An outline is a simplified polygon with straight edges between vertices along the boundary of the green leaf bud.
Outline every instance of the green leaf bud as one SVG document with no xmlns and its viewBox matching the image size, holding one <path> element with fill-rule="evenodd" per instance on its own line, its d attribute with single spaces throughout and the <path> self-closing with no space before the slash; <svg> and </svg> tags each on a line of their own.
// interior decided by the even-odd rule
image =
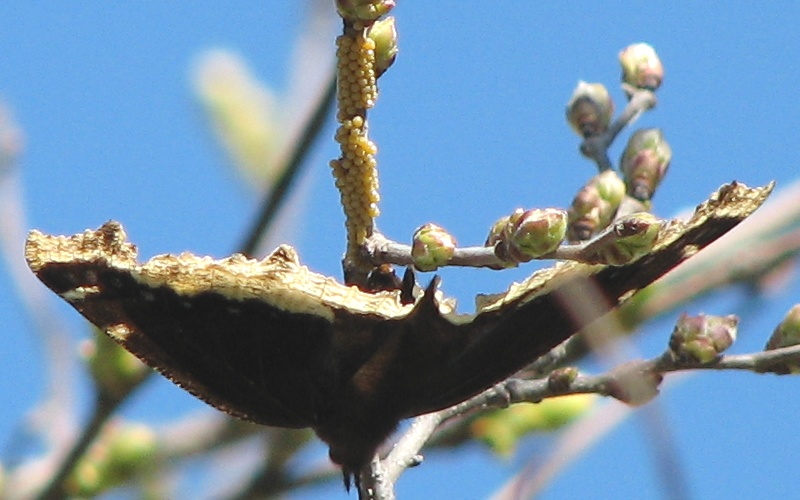
<svg viewBox="0 0 800 500">
<path fill-rule="evenodd" d="M 607 129 L 614 112 L 614 104 L 608 91 L 602 83 L 588 83 L 580 80 L 566 107 L 566 115 L 568 123 L 575 132 L 582 137 L 586 138 L 602 134 Z"/>
<path fill-rule="evenodd" d="M 486 239 L 484 246 L 493 246 L 504 240 L 507 230 L 511 217 L 509 216 L 504 216 L 496 221 L 492 226 Z M 517 210 L 521 212 L 521 208 Z"/>
<path fill-rule="evenodd" d="M 735 315 L 721 316 L 702 315 L 690 316 L 684 313 L 680 317 L 677 322 L 670 338 L 669 347 L 675 357 L 680 360 L 702 363 L 708 363 L 717 359 L 719 355 L 731 346 L 736 339 L 738 319 Z"/>
<path fill-rule="evenodd" d="M 766 346 L 766 349 L 771 350 L 800 344 L 800 304 L 795 304 L 788 312 L 782 321 L 775 329 Z"/>
<path fill-rule="evenodd" d="M 377 77 L 381 76 L 394 62 L 398 53 L 398 40 L 394 17 L 390 16 L 377 21 L 369 28 L 368 35 L 375 43 L 375 71 Z"/>
<path fill-rule="evenodd" d="M 276 159 L 285 141 L 281 104 L 273 89 L 257 79 L 249 65 L 237 54 L 226 50 L 214 49 L 200 56 L 193 77 L 196 96 L 202 105 L 215 135 L 232 161 L 232 165 L 247 178 L 250 187 L 271 185 L 281 174 L 282 162 Z"/>
<path fill-rule="evenodd" d="M 411 252 L 415 267 L 422 272 L 433 271 L 442 266 L 446 265 L 453 255 L 457 245 L 455 239 L 441 227 L 432 223 L 428 223 L 418 228 L 413 235 L 412 250 Z"/>
<path fill-rule="evenodd" d="M 607 170 L 595 176 L 587 182 L 576 195 L 568 212 L 568 230 L 567 235 L 569 240 L 574 242 L 588 240 L 593 235 L 607 227 L 613 219 L 625 193 L 625 185 L 614 170 Z"/>
<path fill-rule="evenodd" d="M 671 148 L 664 138 L 661 130 L 653 128 L 637 130 L 630 138 L 622 155 L 620 167 L 625 179 L 626 188 L 629 195 L 641 201 L 647 201 L 652 197 L 657 187 L 666 174 L 671 160 Z"/>
<path fill-rule="evenodd" d="M 496 269 L 509 268 L 517 266 L 518 262 L 513 259 L 508 253 L 507 242 L 511 216 L 504 216 L 496 221 L 492 226 L 486 239 L 484 246 L 495 248 L 495 253 L 502 262 L 502 265 L 496 267 Z M 516 210 L 521 213 L 522 209 Z"/>
<path fill-rule="evenodd" d="M 502 218 L 494 223 L 487 238 L 485 246 L 495 246 L 495 253 L 499 259 L 511 267 L 521 262 L 527 262 L 555 251 L 563 240 L 566 234 L 567 222 L 567 215 L 564 210 L 548 208 L 550 209 L 532 209 L 528 210 L 518 209 L 511 215 Z"/>
<path fill-rule="evenodd" d="M 567 214 L 564 210 L 550 208 L 546 209 L 533 209 L 522 212 L 515 212 L 510 218 L 508 227 L 509 231 L 509 237 L 507 241 L 509 253 L 519 262 L 524 262 L 550 253 L 556 250 L 564 239 L 567 227 Z"/>
<path fill-rule="evenodd" d="M 645 43 L 631 44 L 619 53 L 619 60 L 622 67 L 622 81 L 634 87 L 654 91 L 661 85 L 664 77 L 664 69 L 660 59 L 653 47 Z"/>
<path fill-rule="evenodd" d="M 764 350 L 772 350 L 796 345 L 800 344 L 800 304 L 795 304 L 788 312 L 780 324 L 776 327 L 766 345 Z M 773 372 L 781 374 L 795 373 L 800 373 L 800 364 L 796 363 L 786 363 L 770 367 Z"/>
<path fill-rule="evenodd" d="M 618 207 L 625 195 L 625 186 L 624 182 L 614 170 L 607 170 L 595 176 L 590 181 L 597 189 L 600 199 L 613 207 Z"/>
<path fill-rule="evenodd" d="M 388 13 L 391 9 L 395 7 L 395 0 L 336 0 L 336 8 L 339 15 L 344 19 L 355 21 L 360 21 L 371 22 Z"/>
</svg>

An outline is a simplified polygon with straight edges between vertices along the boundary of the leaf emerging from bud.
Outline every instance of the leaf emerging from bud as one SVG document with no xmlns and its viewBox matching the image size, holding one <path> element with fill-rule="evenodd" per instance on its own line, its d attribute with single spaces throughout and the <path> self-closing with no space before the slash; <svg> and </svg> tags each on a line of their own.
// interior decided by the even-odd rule
<svg viewBox="0 0 800 500">
<path fill-rule="evenodd" d="M 145 425 L 137 424 L 125 424 L 106 427 L 100 435 L 98 440 L 76 466 L 65 484 L 69 494 L 84 497 L 93 497 L 120 485 L 134 475 L 139 474 L 152 467 L 154 457 L 158 445 L 154 431 Z"/>
<path fill-rule="evenodd" d="M 142 362 L 101 332 L 95 328 L 93 338 L 85 344 L 82 350 L 82 354 L 88 365 L 95 383 L 100 390 L 110 396 L 121 399 L 147 377 L 152 371 Z"/>
<path fill-rule="evenodd" d="M 574 242 L 588 240 L 595 234 L 608 226 L 615 215 L 620 204 L 625 194 L 625 185 L 614 170 L 607 170 L 595 176 L 587 182 L 576 195 L 568 212 L 568 240 Z"/>
<path fill-rule="evenodd" d="M 566 107 L 566 115 L 568 123 L 575 132 L 582 137 L 586 138 L 602 134 L 607 129 L 614 111 L 614 103 L 605 86 L 600 83 L 587 83 L 580 80 Z"/>
<path fill-rule="evenodd" d="M 247 177 L 251 186 L 265 186 L 267 182 L 271 183 L 283 173 L 279 170 L 282 162 L 276 161 L 276 155 L 282 147 L 285 137 L 280 119 L 282 112 L 279 102 L 273 90 L 256 78 L 247 63 L 237 54 L 223 50 L 213 50 L 202 55 L 198 62 L 193 78 L 196 96 L 203 106 L 214 132 L 239 172 Z"/>
<path fill-rule="evenodd" d="M 545 399 L 539 403 L 518 403 L 501 410 L 496 410 L 476 418 L 470 425 L 470 431 L 472 435 L 486 444 L 496 453 L 503 456 L 509 456 L 514 452 L 519 439 L 533 432 L 551 431 L 565 425 L 584 414 L 597 399 L 595 395 L 587 394 L 576 394 Z"/>
<path fill-rule="evenodd" d="M 683 313 L 677 321 L 669 342 L 669 347 L 676 359 L 702 363 L 708 363 L 714 360 L 734 343 L 737 335 L 738 318 L 734 315 L 722 316 L 701 315 L 691 316 Z"/>
<path fill-rule="evenodd" d="M 391 9 L 395 7 L 395 0 L 336 0 L 336 8 L 339 15 L 344 19 L 355 21 L 360 21 L 371 22 L 388 13 Z"/>
<path fill-rule="evenodd" d="M 644 202 L 652 198 L 657 187 L 666 174 L 671 160 L 671 148 L 664 138 L 661 130 L 653 128 L 637 130 L 630 138 L 621 158 L 621 169 L 623 173 L 628 194 L 634 198 Z"/>
<path fill-rule="evenodd" d="M 661 85 L 664 77 L 664 69 L 661 61 L 653 47 L 645 43 L 631 44 L 619 53 L 619 60 L 622 67 L 622 81 L 634 87 L 654 91 Z"/>
<path fill-rule="evenodd" d="M 800 344 L 800 304 L 796 304 L 788 312 L 780 324 L 776 327 L 766 345 L 764 350 L 772 350 L 796 345 Z M 781 374 L 795 373 L 800 373 L 800 364 L 796 363 L 784 363 L 786 364 L 776 365 L 771 367 L 771 371 Z"/>
<path fill-rule="evenodd" d="M 432 223 L 428 223 L 418 228 L 413 235 L 412 250 L 411 252 L 415 267 L 419 270 L 424 272 L 436 270 L 439 267 L 446 265 L 453 255 L 457 245 L 455 239 L 441 227 Z"/>
<path fill-rule="evenodd" d="M 390 16 L 377 21 L 369 28 L 368 35 L 375 43 L 375 70 L 378 77 L 384 73 L 394 62 L 398 53 L 398 40 L 394 17 Z"/>
</svg>

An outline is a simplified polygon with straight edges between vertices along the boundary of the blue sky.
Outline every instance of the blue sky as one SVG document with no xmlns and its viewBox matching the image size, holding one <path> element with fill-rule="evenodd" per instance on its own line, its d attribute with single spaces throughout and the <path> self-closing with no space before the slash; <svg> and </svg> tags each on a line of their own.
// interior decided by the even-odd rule
<svg viewBox="0 0 800 500">
<path fill-rule="evenodd" d="M 777 179 L 779 188 L 800 177 L 796 151 L 796 123 L 800 108 L 796 87 L 800 77 L 800 4 L 790 1 L 647 4 L 643 2 L 550 3 L 526 1 L 486 2 L 399 2 L 396 12 L 401 51 L 397 63 L 380 81 L 381 93 L 370 123 L 370 136 L 378 143 L 382 194 L 380 228 L 391 237 L 404 241 L 423 222 L 434 221 L 449 229 L 464 244 L 481 243 L 491 222 L 519 206 L 566 206 L 594 168 L 577 153 L 578 140 L 563 120 L 564 106 L 579 79 L 606 83 L 620 108 L 618 51 L 630 43 L 645 41 L 657 48 L 667 71 L 658 106 L 635 125 L 662 128 L 674 152 L 671 169 L 655 200 L 655 212 L 666 217 L 701 201 L 721 184 L 736 179 L 755 186 Z M 180 2 L 162 3 L 52 3 L 4 2 L 0 6 L 0 95 L 12 108 L 26 136 L 26 150 L 18 168 L 27 209 L 26 226 L 68 235 L 113 219 L 121 221 L 143 257 L 186 250 L 220 257 L 228 254 L 242 235 L 257 206 L 257 196 L 229 167 L 205 122 L 189 81 L 194 60 L 206 49 L 222 47 L 239 52 L 258 77 L 281 93 L 288 86 L 292 47 L 303 13 L 302 2 Z M 797 428 L 799 378 L 704 372 L 671 388 L 658 400 L 659 415 L 668 425 L 693 497 L 778 497 L 799 489 L 793 452 L 800 444 Z M 544 498 L 662 497 L 647 433 L 640 418 L 632 418 L 618 428 L 557 479 L 545 493 Z M 337 154 L 331 119 L 313 152 L 290 237 L 305 263 L 316 271 L 340 277 L 339 261 L 344 245 L 343 220 L 326 162 Z M 476 445 L 452 454 L 432 452 L 427 463 L 402 477 L 399 497 L 487 497 L 516 468 L 546 450 L 548 441 L 524 445 L 516 458 L 503 463 Z M 0 410 L 0 445 L 10 442 L 24 414 L 41 397 L 43 364 L 5 266 L 0 271 L 0 308 L 4 322 L 0 392 L 6 402 Z M 740 290 L 727 290 L 686 308 L 687 312 L 732 313 L 747 305 L 735 353 L 758 351 L 781 316 L 798 299 L 800 288 L 792 282 L 777 294 L 755 301 Z M 500 291 L 533 268 L 505 272 L 445 270 L 444 292 L 458 296 L 465 311 L 475 293 Z M 202 406 L 162 380 L 140 393 L 131 415 L 167 419 Z M 657 355 L 665 344 L 675 315 L 647 324 L 637 345 L 644 356 Z M 64 320 L 79 336 L 87 332 L 77 314 L 63 306 Z M 618 158 L 627 133 L 612 149 L 612 159 Z"/>
</svg>

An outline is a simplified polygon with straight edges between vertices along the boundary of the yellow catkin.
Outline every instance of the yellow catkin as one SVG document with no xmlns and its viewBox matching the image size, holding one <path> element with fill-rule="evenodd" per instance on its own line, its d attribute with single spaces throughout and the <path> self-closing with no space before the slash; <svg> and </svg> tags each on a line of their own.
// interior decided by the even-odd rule
<svg viewBox="0 0 800 500">
<path fill-rule="evenodd" d="M 372 233 L 374 228 L 374 218 L 379 214 L 378 205 L 379 201 L 376 158 L 377 146 L 368 139 L 366 113 L 376 102 L 377 90 L 374 66 L 375 60 L 375 42 L 366 36 L 364 27 L 357 24 L 345 28 L 345 32 L 337 38 L 337 102 L 338 106 L 337 119 L 340 125 L 335 134 L 335 139 L 340 145 L 341 157 L 330 163 L 336 186 L 340 191 L 342 205 L 345 213 L 348 236 L 348 255 L 356 251 Z"/>
</svg>

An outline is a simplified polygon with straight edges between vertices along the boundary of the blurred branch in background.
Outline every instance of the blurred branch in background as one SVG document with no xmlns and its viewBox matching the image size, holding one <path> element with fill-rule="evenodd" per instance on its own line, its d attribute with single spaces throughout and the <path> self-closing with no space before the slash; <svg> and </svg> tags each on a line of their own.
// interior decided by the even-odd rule
<svg viewBox="0 0 800 500">
<path fill-rule="evenodd" d="M 262 241 L 275 224 L 280 207 L 284 205 L 306 162 L 309 151 L 331 111 L 335 90 L 331 42 L 336 22 L 327 0 L 309 0 L 306 4 L 305 15 L 293 48 L 292 65 L 288 73 L 288 89 L 280 94 L 255 78 L 247 64 L 239 55 L 227 50 L 215 49 L 202 54 L 196 62 L 192 79 L 196 94 L 206 111 L 211 128 L 235 170 L 262 199 L 257 215 L 234 250 L 249 255 L 255 255 L 282 241 Z M 277 233 L 285 235 L 293 230 L 298 215 L 294 213 L 290 220 L 277 222 Z"/>
<path fill-rule="evenodd" d="M 0 101 L 0 249 L 21 303 L 31 324 L 31 330 L 41 350 L 45 372 L 45 394 L 41 403 L 29 411 L 22 428 L 22 441 L 27 443 L 25 449 L 43 446 L 50 450 L 49 454 L 34 460 L 22 462 L 15 474 L 7 480 L 8 490 L 13 491 L 18 487 L 20 492 L 30 491 L 22 486 L 39 484 L 43 478 L 52 476 L 59 460 L 68 454 L 72 441 L 78 433 L 76 390 L 75 391 L 77 360 L 63 321 L 56 312 L 52 299 L 29 272 L 21 253 L 29 226 L 27 219 L 20 172 L 20 160 L 24 147 L 24 134 L 14 119 L 11 109 Z M 15 461 L 21 461 L 27 453 L 23 452 Z"/>
<path fill-rule="evenodd" d="M 238 170 L 252 186 L 264 186 L 261 206 L 250 228 L 235 251 L 252 257 L 256 253 L 263 237 L 269 230 L 278 211 L 290 193 L 290 189 L 300 174 L 301 167 L 305 165 L 308 153 L 332 109 L 336 89 L 335 76 L 331 71 L 319 96 L 314 96 L 315 107 L 308 112 L 284 119 L 285 110 L 278 110 L 271 92 L 253 79 L 243 61 L 233 54 L 217 50 L 207 53 L 199 63 L 196 77 L 198 94 L 208 111 L 213 128 Z M 296 128 L 301 121 L 303 125 L 297 138 L 290 141 L 283 134 Z"/>
</svg>

